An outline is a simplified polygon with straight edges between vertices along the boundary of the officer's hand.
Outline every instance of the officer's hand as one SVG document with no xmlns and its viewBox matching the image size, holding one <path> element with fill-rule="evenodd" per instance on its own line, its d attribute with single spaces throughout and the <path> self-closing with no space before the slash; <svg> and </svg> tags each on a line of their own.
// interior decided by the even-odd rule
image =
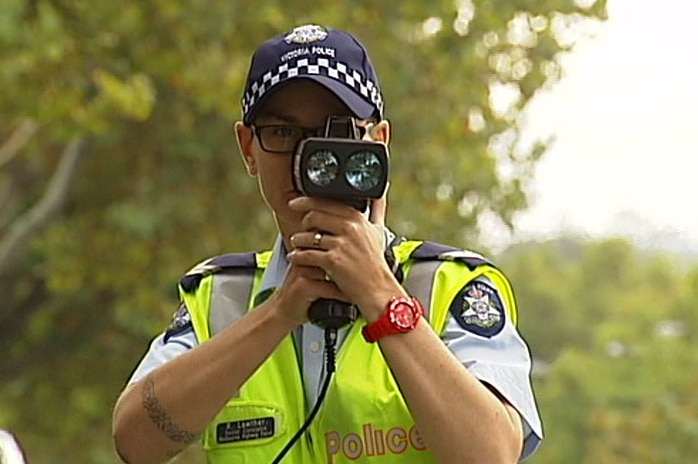
<svg viewBox="0 0 698 464">
<path fill-rule="evenodd" d="M 270 304 L 274 304 L 280 314 L 297 326 L 308 321 L 308 311 L 311 303 L 320 298 L 330 298 L 342 301 L 350 301 L 341 292 L 334 283 L 327 280 L 322 268 L 294 263 L 290 263 L 284 282 L 269 299 Z"/>
<path fill-rule="evenodd" d="M 291 241 L 295 248 L 289 255 L 289 262 L 298 266 L 309 266 L 322 269 L 346 298 L 362 310 L 373 302 L 373 297 L 376 293 L 385 294 L 394 294 L 398 284 L 384 259 L 384 244 L 385 236 L 382 224 L 385 210 L 377 210 L 373 219 L 381 223 L 376 225 L 354 208 L 335 201 L 306 197 L 297 197 L 288 204 L 290 208 L 304 214 L 302 222 L 303 231 L 292 235 Z M 322 238 L 318 241 L 317 231 L 321 231 Z M 384 209 L 384 203 L 378 206 Z"/>
</svg>

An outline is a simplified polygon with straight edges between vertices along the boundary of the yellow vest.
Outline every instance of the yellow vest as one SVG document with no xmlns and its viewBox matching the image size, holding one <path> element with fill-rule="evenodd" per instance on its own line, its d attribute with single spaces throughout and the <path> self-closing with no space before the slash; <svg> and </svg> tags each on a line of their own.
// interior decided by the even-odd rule
<svg viewBox="0 0 698 464">
<path fill-rule="evenodd" d="M 360 319 L 350 329 L 337 354 L 337 368 L 320 411 L 306 432 L 288 453 L 283 462 L 289 464 L 326 463 L 349 463 L 368 459 L 387 464 L 436 462 L 424 442 L 378 345 L 364 342 L 360 332 L 364 322 Z M 313 405 L 307 403 L 298 352 L 290 334 L 241 388 L 238 396 L 231 399 L 210 424 L 203 436 L 203 446 L 210 464 L 270 464 L 288 441 L 301 427 Z M 430 242 L 406 241 L 392 247 L 402 283 L 411 295 L 419 297 L 424 304 L 430 323 L 437 333 L 441 333 L 446 325 L 449 305 L 466 283 L 482 275 L 492 280 L 501 292 L 510 317 L 516 323 L 516 305 L 507 279 L 481 256 Z M 223 255 L 204 262 L 188 273 L 180 284 L 180 292 L 189 309 L 198 340 L 203 343 L 255 306 L 254 297 L 258 293 L 264 271 L 271 257 L 271 252 Z M 230 314 L 234 305 L 241 306 L 240 314 Z"/>
</svg>

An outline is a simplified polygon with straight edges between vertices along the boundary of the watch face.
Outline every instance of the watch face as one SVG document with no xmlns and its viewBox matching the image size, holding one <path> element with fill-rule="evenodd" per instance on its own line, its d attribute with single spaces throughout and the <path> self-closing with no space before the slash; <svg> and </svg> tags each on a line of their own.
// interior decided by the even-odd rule
<svg viewBox="0 0 698 464">
<path fill-rule="evenodd" d="M 403 303 L 395 305 L 390 313 L 391 322 L 398 327 L 407 329 L 412 327 L 415 320 L 415 316 L 413 308 L 407 304 Z"/>
</svg>

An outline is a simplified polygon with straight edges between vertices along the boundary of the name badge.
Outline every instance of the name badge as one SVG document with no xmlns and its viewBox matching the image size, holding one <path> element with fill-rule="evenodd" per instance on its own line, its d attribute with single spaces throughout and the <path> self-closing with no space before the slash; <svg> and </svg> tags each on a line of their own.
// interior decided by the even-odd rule
<svg viewBox="0 0 698 464">
<path fill-rule="evenodd" d="M 274 417 L 263 417 L 259 418 L 221 423 L 217 425 L 216 441 L 220 444 L 233 443 L 273 437 L 276 429 Z"/>
</svg>

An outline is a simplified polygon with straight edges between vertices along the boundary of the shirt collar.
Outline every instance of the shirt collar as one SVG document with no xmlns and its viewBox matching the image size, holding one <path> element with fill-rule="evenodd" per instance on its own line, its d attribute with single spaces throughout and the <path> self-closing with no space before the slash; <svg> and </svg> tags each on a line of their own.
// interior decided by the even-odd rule
<svg viewBox="0 0 698 464">
<path fill-rule="evenodd" d="M 272 250 L 272 257 L 264 273 L 260 292 L 263 292 L 274 289 L 282 285 L 288 267 L 288 263 L 286 256 L 288 252 L 285 247 L 281 235 L 279 235 Z"/>
</svg>

